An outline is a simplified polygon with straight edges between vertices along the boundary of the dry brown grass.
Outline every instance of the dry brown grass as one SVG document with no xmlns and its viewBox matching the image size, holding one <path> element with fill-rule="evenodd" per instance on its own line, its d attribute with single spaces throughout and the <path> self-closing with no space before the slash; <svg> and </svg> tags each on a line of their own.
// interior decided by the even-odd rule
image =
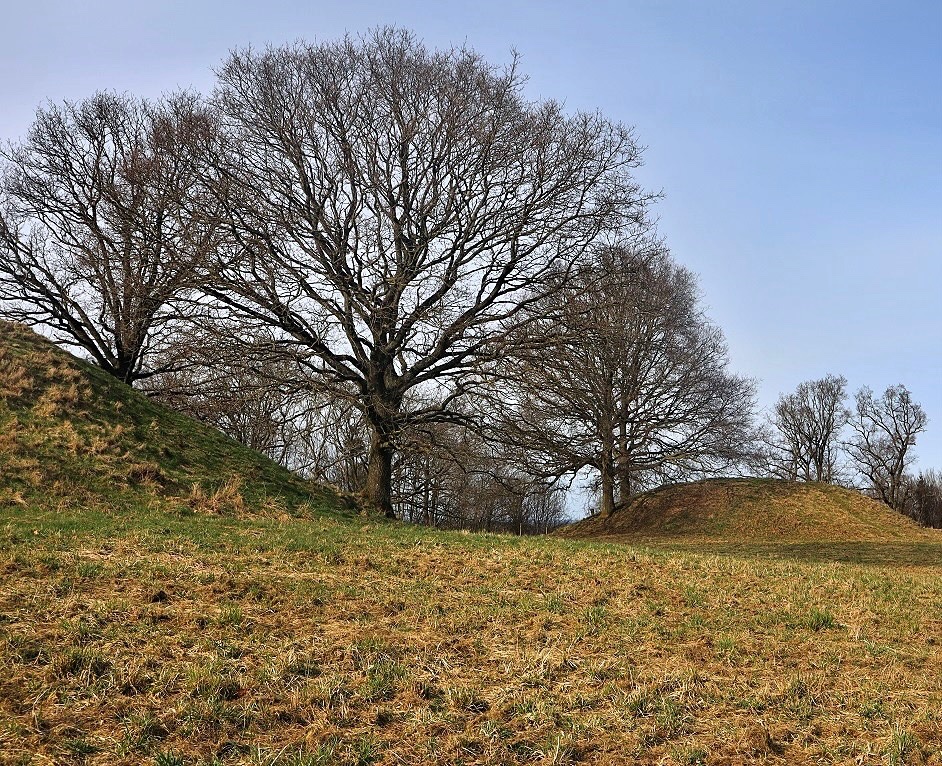
<svg viewBox="0 0 942 766">
<path fill-rule="evenodd" d="M 28 390 L 30 383 L 30 376 L 25 366 L 19 364 L 0 348 L 0 399 L 5 400 L 18 397 Z"/>
<path fill-rule="evenodd" d="M 242 526 L 242 538 L 210 537 L 209 550 L 189 533 L 133 535 L 62 551 L 62 539 L 41 531 L 8 544 L 0 562 L 0 763 L 138 764 L 173 755 L 188 764 L 696 764 L 770 763 L 942 764 L 942 584 L 938 570 L 772 561 L 467 535 L 440 535 L 396 527 L 286 521 Z"/>
<path fill-rule="evenodd" d="M 36 393 L 32 398 L 38 412 L 52 412 L 60 406 L 74 405 L 83 393 L 88 394 L 88 388 L 82 386 L 82 374 L 70 357 L 48 344 L 37 343 L 37 336 L 25 326 L 0 322 L 0 370 L 0 401 L 7 402 L 18 399 L 29 393 Z"/>
<path fill-rule="evenodd" d="M 633 540 L 678 538 L 733 541 L 800 542 L 804 541 L 875 542 L 927 540 L 939 539 L 934 530 L 923 529 L 910 519 L 857 491 L 831 485 L 763 479 L 719 479 L 668 486 L 639 496 L 607 519 L 592 518 L 560 530 L 558 534 L 568 537 Z"/>
<path fill-rule="evenodd" d="M 193 484 L 187 502 L 188 507 L 197 513 L 202 513 L 214 515 L 226 514 L 233 515 L 247 515 L 250 511 L 242 494 L 242 479 L 236 476 L 228 479 L 214 490 L 208 490 L 198 483 Z"/>
<path fill-rule="evenodd" d="M 0 323 L 0 765 L 270 766 L 444 764 L 924 764 L 942 766 L 942 539 L 921 534 L 870 534 L 854 544 L 821 541 L 720 544 L 737 524 L 758 525 L 741 503 L 732 515 L 699 513 L 700 536 L 669 535 L 649 549 L 541 539 L 446 534 L 355 518 L 341 496 L 309 485 L 207 428 L 165 410 L 21 329 Z M 778 515 L 821 511 L 794 499 Z"/>
</svg>

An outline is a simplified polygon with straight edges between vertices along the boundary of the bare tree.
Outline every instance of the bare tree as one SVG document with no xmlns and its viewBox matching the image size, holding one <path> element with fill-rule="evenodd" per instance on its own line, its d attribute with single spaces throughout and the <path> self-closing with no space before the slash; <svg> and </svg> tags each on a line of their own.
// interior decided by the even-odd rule
<svg viewBox="0 0 942 766">
<path fill-rule="evenodd" d="M 531 461 L 530 471 L 552 476 L 573 475 L 587 467 L 597 472 L 600 485 L 600 514 L 607 515 L 646 482 L 672 480 L 731 467 L 743 458 L 752 439 L 753 382 L 727 372 L 727 354 L 721 331 L 707 320 L 698 306 L 698 292 L 692 274 L 674 263 L 663 246 L 645 236 L 621 247 L 603 249 L 591 265 L 578 271 L 552 300 L 539 304 L 544 318 L 528 330 L 534 343 L 508 359 L 509 392 L 501 394 L 509 404 L 502 429 L 520 444 Z"/>
<path fill-rule="evenodd" d="M 922 525 L 934 528 L 942 529 L 942 472 L 932 469 L 922 471 L 914 477 L 904 477 L 905 491 L 904 512 Z"/>
<path fill-rule="evenodd" d="M 561 523 L 565 516 L 563 487 L 522 472 L 519 461 L 511 459 L 501 443 L 483 438 L 478 430 L 452 424 L 433 424 L 419 430 L 403 448 L 395 465 L 396 481 L 395 500 L 400 517 L 411 521 L 443 527 L 471 529 L 486 531 L 508 531 L 518 534 L 545 533 Z"/>
<path fill-rule="evenodd" d="M 220 116 L 220 142 L 204 147 L 215 172 L 207 179 L 224 210 L 231 247 L 217 262 L 206 289 L 240 318 L 279 330 L 283 342 L 298 348 L 310 373 L 344 390 L 352 389 L 371 434 L 365 496 L 375 507 L 392 516 L 391 484 L 394 453 L 404 434 L 416 424 L 461 419 L 453 405 L 479 377 L 482 364 L 500 354 L 507 331 L 526 305 L 554 285 L 545 276 L 571 267 L 600 236 L 637 211 L 641 195 L 629 172 L 639 164 L 639 150 L 630 131 L 595 114 L 568 114 L 555 102 L 527 102 L 516 63 L 499 71 L 468 49 L 430 51 L 407 32 L 383 28 L 359 40 L 234 53 L 221 68 L 215 100 Z"/>
<path fill-rule="evenodd" d="M 912 461 L 911 448 L 915 445 L 916 436 L 925 430 L 928 418 L 921 406 L 913 400 L 910 392 L 903 384 L 887 387 L 881 398 L 875 398 L 874 393 L 869 387 L 863 387 L 856 394 L 856 405 L 849 422 L 854 433 L 847 445 L 849 454 L 877 497 L 895 510 L 903 510 L 905 499 L 905 470 Z"/>
<path fill-rule="evenodd" d="M 0 195 L 0 313 L 6 318 L 44 327 L 60 342 L 82 350 L 110 374 L 130 383 L 151 373 L 147 365 L 148 354 L 167 339 L 173 314 L 166 308 L 191 284 L 196 264 L 213 245 L 213 227 L 200 212 L 203 200 L 196 200 L 199 158 L 187 148 L 209 125 L 197 98 L 183 93 L 155 104 L 111 93 L 99 93 L 88 100 L 40 109 L 26 140 L 1 153 L 6 162 Z"/>
<path fill-rule="evenodd" d="M 766 441 L 768 466 L 774 476 L 791 480 L 837 482 L 840 472 L 841 434 L 850 414 L 845 405 L 847 380 L 843 376 L 829 375 L 821 379 L 802 382 L 793 393 L 780 395 L 769 418 L 769 424 L 774 431 Z"/>
</svg>

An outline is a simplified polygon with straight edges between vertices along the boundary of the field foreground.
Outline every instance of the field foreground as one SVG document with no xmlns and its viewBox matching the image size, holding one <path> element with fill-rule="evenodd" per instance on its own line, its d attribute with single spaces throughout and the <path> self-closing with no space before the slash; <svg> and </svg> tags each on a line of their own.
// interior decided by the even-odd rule
<svg viewBox="0 0 942 766">
<path fill-rule="evenodd" d="M 61 510 L 38 513 L 14 508 L 0 512 L 0 763 L 7 764 L 484 764 L 714 764 L 769 763 L 942 764 L 942 575 L 942 539 L 843 551 L 843 558 L 870 563 L 834 562 L 826 549 L 629 547 L 577 541 L 449 534 L 354 518 L 301 519 L 155 513 L 136 515 Z"/>
</svg>

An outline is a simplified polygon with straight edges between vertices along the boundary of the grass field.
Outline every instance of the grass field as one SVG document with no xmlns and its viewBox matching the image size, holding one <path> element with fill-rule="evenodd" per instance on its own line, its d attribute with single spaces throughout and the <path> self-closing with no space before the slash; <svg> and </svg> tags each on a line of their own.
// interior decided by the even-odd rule
<svg viewBox="0 0 942 766">
<path fill-rule="evenodd" d="M 624 534 L 615 542 L 444 533 L 358 516 L 348 498 L 302 481 L 205 427 L 168 412 L 18 328 L 0 325 L 0 764 L 307 765 L 317 764 L 942 764 L 942 535 L 909 527 L 838 542 L 830 535 L 745 536 L 714 515 L 708 522 L 725 535 L 666 534 L 641 541 Z"/>
<path fill-rule="evenodd" d="M 635 763 L 942 763 L 942 581 L 938 569 L 887 556 L 878 564 L 835 563 L 746 548 L 731 552 L 661 550 L 558 540 L 446 534 L 358 519 L 288 520 L 162 515 L 85 518 L 82 513 L 4 513 L 0 559 L 0 745 L 3 763 L 312 764 Z"/>
</svg>

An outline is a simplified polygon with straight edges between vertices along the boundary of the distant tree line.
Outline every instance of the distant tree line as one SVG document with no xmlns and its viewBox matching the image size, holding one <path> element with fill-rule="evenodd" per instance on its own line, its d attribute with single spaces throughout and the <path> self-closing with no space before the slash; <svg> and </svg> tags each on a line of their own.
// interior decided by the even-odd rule
<svg viewBox="0 0 942 766">
<path fill-rule="evenodd" d="M 558 102 L 525 98 L 518 60 L 497 68 L 467 47 L 433 51 L 402 29 L 378 29 L 358 39 L 233 52 L 220 68 L 213 94 L 176 93 L 153 102 L 103 91 L 82 102 L 42 107 L 25 139 L 0 152 L 0 314 L 39 328 L 120 378 L 306 475 L 358 492 L 380 513 L 433 525 L 544 532 L 564 519 L 566 490 L 578 478 L 589 478 L 603 515 L 637 492 L 661 483 L 755 468 L 791 479 L 839 481 L 845 452 L 885 502 L 902 510 L 938 489 L 938 475 L 908 478 L 909 448 L 926 419 L 902 386 L 878 399 L 863 390 L 854 418 L 843 410 L 845 380 L 818 381 L 781 400 L 761 439 L 755 424 L 755 384 L 730 372 L 723 332 L 704 315 L 694 276 L 674 261 L 648 215 L 653 199 L 633 177 L 642 155 L 632 130 L 597 113 L 568 113 Z M 921 499 L 918 513 L 933 519 L 938 507 Z M 856 436 L 841 442 L 845 426 Z"/>
<path fill-rule="evenodd" d="M 843 376 L 829 375 L 821 379 L 802 382 L 793 393 L 782 394 L 766 419 L 757 453 L 760 470 L 783 479 L 856 485 L 897 511 L 906 513 L 923 525 L 942 527 L 942 483 L 937 472 L 930 470 L 914 475 L 908 472 L 913 462 L 916 437 L 926 429 L 927 417 L 922 407 L 913 399 L 910 391 L 902 384 L 889 386 L 879 397 L 866 385 L 856 392 L 851 408 L 847 406 L 847 380 Z"/>
</svg>

